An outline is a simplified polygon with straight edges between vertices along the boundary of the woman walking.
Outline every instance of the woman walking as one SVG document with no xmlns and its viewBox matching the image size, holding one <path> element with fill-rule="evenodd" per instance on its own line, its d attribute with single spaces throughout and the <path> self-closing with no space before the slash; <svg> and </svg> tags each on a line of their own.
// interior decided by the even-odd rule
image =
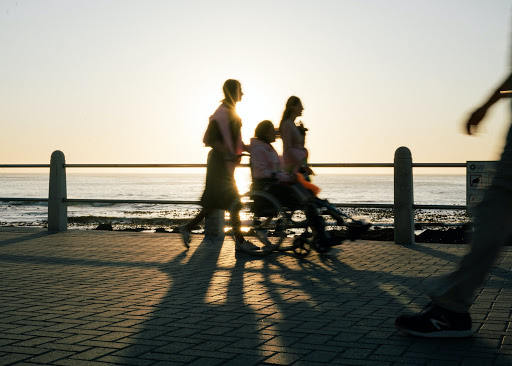
<svg viewBox="0 0 512 366">
<path fill-rule="evenodd" d="M 295 122 L 296 118 L 302 115 L 303 107 L 300 99 L 295 96 L 291 96 L 287 101 L 280 124 L 279 129 L 283 145 L 283 157 L 285 170 L 290 173 L 295 173 L 300 172 L 310 176 L 314 172 L 307 166 L 308 151 L 305 147 L 305 135 L 307 130 L 301 122 L 297 125 Z"/>
<path fill-rule="evenodd" d="M 236 248 L 245 251 L 258 250 L 259 247 L 244 239 L 240 229 L 239 207 L 232 207 L 235 200 L 240 199 L 234 176 L 235 167 L 240 163 L 240 156 L 246 148 L 242 141 L 241 132 L 241 120 L 236 111 L 236 103 L 240 101 L 243 95 L 240 82 L 236 80 L 230 79 L 224 83 L 223 90 L 225 98 L 214 114 L 210 118 L 208 127 L 205 133 L 203 141 L 206 146 L 211 147 L 208 157 L 205 188 L 200 201 L 202 209 L 192 221 L 180 227 L 184 245 L 189 248 L 191 229 L 198 224 L 214 209 L 231 210 L 230 216 Z"/>
</svg>

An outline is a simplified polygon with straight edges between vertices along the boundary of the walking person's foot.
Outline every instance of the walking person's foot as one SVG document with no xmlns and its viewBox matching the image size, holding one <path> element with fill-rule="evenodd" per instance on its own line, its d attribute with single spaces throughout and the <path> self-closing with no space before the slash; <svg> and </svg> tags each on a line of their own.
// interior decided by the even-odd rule
<svg viewBox="0 0 512 366">
<path fill-rule="evenodd" d="M 395 326 L 400 330 L 409 335 L 428 338 L 466 338 L 472 336 L 472 321 L 469 313 L 462 313 L 454 312 L 436 305 L 432 305 L 420 314 L 406 316 L 406 315 L 398 316 L 395 322 Z"/>
<path fill-rule="evenodd" d="M 183 243 L 187 249 L 190 247 L 189 245 L 191 241 L 191 231 L 185 226 L 187 225 L 183 225 L 179 227 L 179 231 L 180 231 L 182 237 Z"/>
<path fill-rule="evenodd" d="M 259 251 L 260 249 L 261 248 L 249 241 L 244 239 L 245 240 L 236 240 L 235 243 L 235 251 L 238 252 L 249 252 Z"/>
</svg>

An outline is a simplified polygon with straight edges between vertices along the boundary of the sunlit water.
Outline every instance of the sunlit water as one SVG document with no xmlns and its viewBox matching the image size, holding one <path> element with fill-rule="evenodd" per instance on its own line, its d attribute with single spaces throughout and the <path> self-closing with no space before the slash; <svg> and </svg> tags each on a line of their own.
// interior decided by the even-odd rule
<svg viewBox="0 0 512 366">
<path fill-rule="evenodd" d="M 204 185 L 204 174 L 198 173 L 171 173 L 165 174 L 107 174 L 103 173 L 87 174 L 67 173 L 67 198 L 96 199 L 133 199 L 156 200 L 199 201 Z M 85 226 L 116 219 L 130 223 L 156 225 L 170 225 L 170 221 L 153 222 L 158 219 L 164 220 L 186 218 L 194 214 L 199 207 L 195 205 L 106 204 L 75 204 L 68 207 L 68 215 L 72 222 Z M 319 171 L 313 182 L 322 189 L 320 196 L 336 203 L 393 203 L 393 175 L 359 175 L 323 174 Z M 416 204 L 464 205 L 466 202 L 465 175 L 416 175 L 414 179 L 414 198 Z M 0 174 L 0 197 L 15 198 L 48 198 L 48 174 Z M 43 225 L 47 218 L 47 203 L 24 203 L 14 202 L 0 202 L 0 224 L 18 224 Z M 240 193 L 247 191 L 250 185 L 250 174 L 248 169 L 241 168 L 237 170 L 236 178 Z"/>
</svg>

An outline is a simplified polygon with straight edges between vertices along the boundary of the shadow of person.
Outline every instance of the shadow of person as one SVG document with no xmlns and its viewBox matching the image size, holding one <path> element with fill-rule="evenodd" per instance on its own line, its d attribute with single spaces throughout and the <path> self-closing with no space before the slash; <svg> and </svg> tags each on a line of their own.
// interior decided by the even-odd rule
<svg viewBox="0 0 512 366">
<path fill-rule="evenodd" d="M 393 318 L 405 305 L 414 307 L 413 303 L 424 302 L 420 288 L 422 276 L 412 276 L 403 269 L 410 268 L 408 262 L 398 269 L 393 259 L 402 256 L 400 246 L 372 249 L 357 244 L 343 246 L 342 250 L 321 256 L 315 253 L 302 260 L 289 253 L 277 253 L 261 259 L 234 253 L 231 239 L 225 242 L 205 239 L 197 246 L 192 246 L 189 251 L 165 254 L 163 262 L 119 263 L 110 265 L 140 267 L 147 278 L 147 285 L 128 294 L 130 312 L 124 315 L 129 320 L 115 324 L 119 332 L 131 332 L 124 340 L 126 347 L 100 359 L 104 362 L 148 364 L 155 363 L 254 364 L 312 363 L 349 362 L 380 362 L 390 364 L 404 362 L 427 365 L 443 360 L 460 364 L 472 357 L 484 362 L 507 362 L 498 342 L 505 342 L 504 335 L 455 341 L 452 347 L 446 347 L 446 341 L 423 340 L 404 336 L 394 329 Z M 89 259 L 85 265 L 94 265 Z"/>
<path fill-rule="evenodd" d="M 456 363 L 471 359 L 471 353 L 484 364 L 500 360 L 501 364 L 508 365 L 510 361 L 493 340 L 476 335 L 473 339 L 457 340 L 448 348 L 445 340 L 428 340 L 403 336 L 394 326 L 393 321 L 396 314 L 403 306 L 403 300 L 420 298 L 421 294 L 416 285 L 423 280 L 416 277 L 416 284 L 406 275 L 397 275 L 391 271 L 381 270 L 374 264 L 362 263 L 358 265 L 350 261 L 345 262 L 337 254 L 312 256 L 298 261 L 289 255 L 268 257 L 262 269 L 267 298 L 270 305 L 265 310 L 272 314 L 263 319 L 268 325 L 264 329 L 265 334 L 274 334 L 273 338 L 262 345 L 261 349 L 272 349 L 280 353 L 279 358 L 270 357 L 266 362 L 284 363 L 303 362 L 342 362 L 343 358 L 350 362 L 357 360 L 405 363 L 431 364 L 439 360 L 448 360 Z M 501 329 L 501 338 L 505 335 L 506 329 Z"/>
<path fill-rule="evenodd" d="M 269 353 L 250 352 L 250 348 L 262 343 L 257 326 L 258 320 L 252 303 L 248 303 L 246 297 L 251 286 L 245 275 L 245 267 L 252 261 L 241 259 L 234 260 L 232 243 L 224 244 L 223 239 L 211 239 L 205 238 L 199 245 L 177 255 L 172 260 L 162 264 L 159 269 L 166 275 L 170 285 L 158 302 L 153 307 L 146 320 L 139 324 L 139 328 L 130 346 L 111 355 L 109 360 L 113 362 L 121 362 L 134 359 L 167 362 L 204 362 L 208 364 L 226 363 L 228 361 L 238 364 L 246 362 L 258 362 L 264 359 Z"/>
</svg>

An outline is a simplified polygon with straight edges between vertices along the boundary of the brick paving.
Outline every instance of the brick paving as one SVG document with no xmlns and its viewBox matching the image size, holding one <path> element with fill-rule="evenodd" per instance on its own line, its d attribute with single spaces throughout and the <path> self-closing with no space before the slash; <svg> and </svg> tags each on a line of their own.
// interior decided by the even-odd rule
<svg viewBox="0 0 512 366">
<path fill-rule="evenodd" d="M 278 253 L 261 259 L 235 253 L 232 240 L 206 240 L 201 235 L 194 235 L 190 250 L 185 251 L 177 234 L 88 231 L 71 230 L 65 233 L 49 234 L 43 229 L 17 228 L 0 228 L 0 365 L 349 365 L 387 366 L 396 365 L 512 365 L 512 246 L 506 249 L 479 293 L 472 309 L 475 337 L 464 340 L 426 340 L 404 336 L 393 327 L 395 314 L 405 311 L 419 311 L 428 301 L 421 292 L 421 281 L 430 276 L 447 272 L 467 249 L 465 245 L 418 244 L 411 246 L 398 246 L 388 242 L 361 241 L 344 244 L 328 255 L 313 254 L 300 260 L 291 253 Z"/>
</svg>

